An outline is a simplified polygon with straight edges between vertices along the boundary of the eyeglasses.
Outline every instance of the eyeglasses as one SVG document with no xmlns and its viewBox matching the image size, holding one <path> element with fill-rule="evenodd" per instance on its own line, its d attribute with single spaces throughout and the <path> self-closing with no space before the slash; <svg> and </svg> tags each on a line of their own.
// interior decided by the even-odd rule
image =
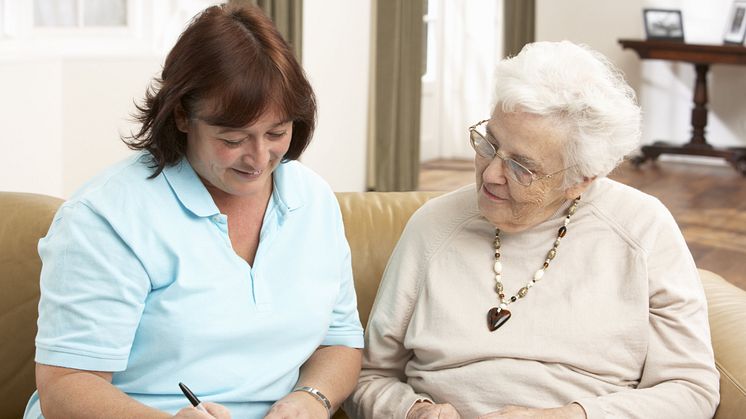
<svg viewBox="0 0 746 419">
<path fill-rule="evenodd" d="M 486 139 L 485 135 L 478 131 L 478 127 L 490 120 L 483 120 L 468 128 L 470 136 L 470 141 L 471 145 L 477 154 L 487 159 L 491 160 L 497 157 L 501 159 L 507 168 L 507 172 L 512 179 L 521 185 L 526 187 L 530 186 L 533 182 L 553 177 L 555 175 L 571 168 L 572 166 L 547 175 L 538 176 L 514 159 L 501 155 L 498 149 L 495 145 Z"/>
</svg>

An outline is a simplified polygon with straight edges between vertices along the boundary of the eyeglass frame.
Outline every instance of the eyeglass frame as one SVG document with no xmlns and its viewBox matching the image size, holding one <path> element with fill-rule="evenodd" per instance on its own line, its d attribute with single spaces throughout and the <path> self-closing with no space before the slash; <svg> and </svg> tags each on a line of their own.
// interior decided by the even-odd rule
<svg viewBox="0 0 746 419">
<path fill-rule="evenodd" d="M 489 121 L 489 119 L 485 119 L 473 125 L 468 128 L 469 134 L 470 144 L 478 156 L 492 160 L 497 157 L 499 157 L 508 169 L 507 171 L 512 179 L 522 186 L 526 187 L 530 187 L 535 181 L 539 181 L 551 178 L 558 174 L 574 167 L 574 165 L 546 175 L 537 176 L 535 173 L 517 161 L 509 157 L 502 156 L 499 152 L 499 147 L 497 147 L 478 131 L 477 132 L 477 127 Z M 476 144 L 472 133 L 478 135 L 492 150 L 493 155 L 489 156 L 483 155 L 479 150 Z M 523 183 L 519 180 L 513 167 L 516 167 L 520 170 L 524 170 L 530 175 L 530 179 L 527 184 Z"/>
</svg>

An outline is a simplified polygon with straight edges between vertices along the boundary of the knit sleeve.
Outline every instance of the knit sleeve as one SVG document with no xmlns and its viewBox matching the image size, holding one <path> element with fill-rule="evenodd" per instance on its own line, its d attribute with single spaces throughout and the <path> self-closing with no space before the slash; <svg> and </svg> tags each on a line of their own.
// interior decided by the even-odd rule
<svg viewBox="0 0 746 419">
<path fill-rule="evenodd" d="M 669 212 L 665 210 L 665 214 L 657 224 L 656 231 L 652 232 L 647 258 L 649 293 L 649 306 L 648 349 L 639 384 L 636 389 L 614 393 L 601 397 L 576 400 L 586 411 L 588 419 L 619 417 L 630 418 L 712 418 L 719 401 L 719 376 L 714 364 L 714 359 L 710 336 L 705 296 L 696 267 L 682 235 Z"/>
<path fill-rule="evenodd" d="M 346 412 L 353 418 L 404 418 L 411 407 L 418 400 L 430 400 L 429 396 L 416 393 L 406 381 L 405 367 L 412 356 L 412 351 L 405 347 L 404 342 L 421 283 L 426 259 L 424 255 L 424 244 L 410 222 L 393 252 L 386 269 L 373 306 L 368 326 L 365 333 L 365 347 L 362 372 L 357 386 L 345 405 Z"/>
</svg>

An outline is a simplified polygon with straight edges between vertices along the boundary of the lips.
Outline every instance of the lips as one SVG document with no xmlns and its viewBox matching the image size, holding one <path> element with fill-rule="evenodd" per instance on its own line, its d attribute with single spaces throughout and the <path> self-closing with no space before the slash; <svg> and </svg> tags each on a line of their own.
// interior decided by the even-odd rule
<svg viewBox="0 0 746 419">
<path fill-rule="evenodd" d="M 261 174 L 263 172 L 260 170 L 248 170 L 234 169 L 236 168 L 232 169 L 240 174 L 241 174 L 249 176 L 257 176 Z"/>
<path fill-rule="evenodd" d="M 483 184 L 482 189 L 484 193 L 489 199 L 497 201 L 505 201 L 509 199 L 508 195 L 505 193 L 498 191 L 490 191 L 485 184 L 484 186 Z"/>
</svg>

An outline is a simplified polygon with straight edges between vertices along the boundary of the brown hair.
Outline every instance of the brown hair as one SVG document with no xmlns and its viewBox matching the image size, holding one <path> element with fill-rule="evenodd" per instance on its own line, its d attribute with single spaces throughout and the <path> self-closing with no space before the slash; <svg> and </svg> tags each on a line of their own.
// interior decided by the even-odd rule
<svg viewBox="0 0 746 419">
<path fill-rule="evenodd" d="M 132 149 L 149 151 L 153 158 L 154 178 L 167 166 L 177 163 L 186 153 L 186 134 L 177 129 L 175 113 L 181 106 L 189 119 L 197 116 L 209 124 L 237 128 L 251 124 L 269 110 L 278 111 L 284 120 L 293 121 L 291 144 L 283 160 L 297 160 L 309 143 L 315 126 L 316 114 L 315 95 L 301 67 L 270 19 L 256 6 L 221 5 L 209 7 L 194 18 L 168 54 L 160 78 L 156 78 L 146 91 L 144 103 L 137 105 L 136 120 L 142 124 L 140 131 L 123 141 Z M 209 101 L 211 106 L 196 109 Z"/>
</svg>

